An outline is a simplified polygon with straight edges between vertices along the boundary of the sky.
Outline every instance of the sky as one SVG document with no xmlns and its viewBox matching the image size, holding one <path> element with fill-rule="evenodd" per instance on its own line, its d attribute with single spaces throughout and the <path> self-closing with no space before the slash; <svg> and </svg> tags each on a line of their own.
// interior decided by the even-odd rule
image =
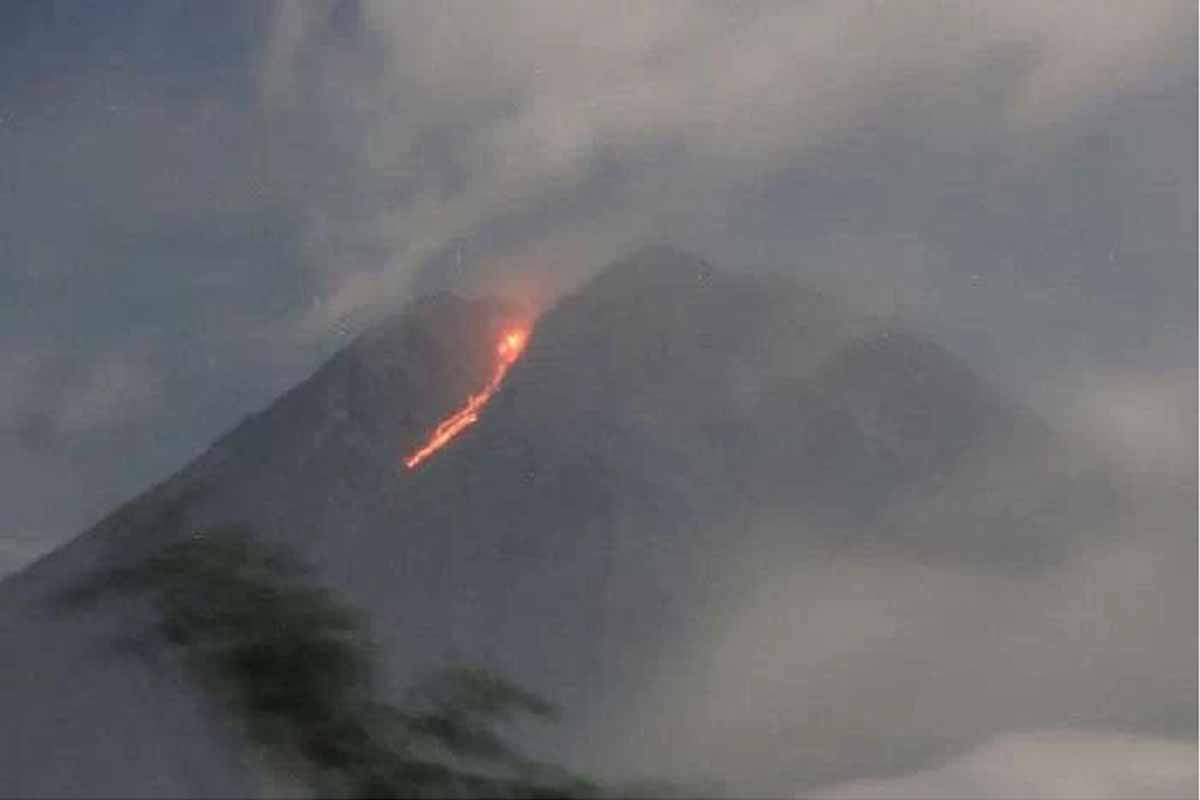
<svg viewBox="0 0 1200 800">
<path fill-rule="evenodd" d="M 841 291 L 868 311 L 909 316 L 1010 391 L 1044 411 L 1157 447 L 1147 458 L 1193 459 L 1176 434 L 1194 413 L 1196 306 L 1196 14 L 1190 2 L 932 2 L 594 3 L 552 2 L 74 3 L 33 0 L 0 7 L 0 350 L 0 572 L 12 570 L 187 462 L 218 435 L 296 382 L 371 321 L 420 293 L 442 288 L 507 292 L 542 303 L 640 243 L 670 242 L 732 269 L 785 271 Z"/>
</svg>

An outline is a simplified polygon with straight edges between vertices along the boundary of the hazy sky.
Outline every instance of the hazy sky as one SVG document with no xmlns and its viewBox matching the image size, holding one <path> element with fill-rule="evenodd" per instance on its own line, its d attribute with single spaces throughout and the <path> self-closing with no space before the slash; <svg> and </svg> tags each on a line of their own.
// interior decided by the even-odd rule
<svg viewBox="0 0 1200 800">
<path fill-rule="evenodd" d="M 305 374 L 371 318 L 417 292 L 442 286 L 500 288 L 540 300 L 641 242 L 669 241 L 731 268 L 785 269 L 839 286 L 867 310 L 908 314 L 1015 394 L 1193 458 L 1175 434 L 1194 427 L 1196 315 L 1196 16 L 1194 2 L 1102 0 L 957 2 L 481 2 L 382 3 L 28 2 L 0 4 L 0 473 L 0 573 L 13 568 L 186 462 L 209 441 Z"/>
</svg>

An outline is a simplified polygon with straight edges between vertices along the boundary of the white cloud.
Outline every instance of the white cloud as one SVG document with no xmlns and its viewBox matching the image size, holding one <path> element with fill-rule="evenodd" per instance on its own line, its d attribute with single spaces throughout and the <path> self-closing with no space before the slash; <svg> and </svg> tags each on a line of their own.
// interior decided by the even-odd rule
<svg viewBox="0 0 1200 800">
<path fill-rule="evenodd" d="M 1194 480 L 1196 460 L 1197 421 L 1197 375 L 1194 369 L 1161 370 L 1118 368 L 1084 370 L 1077 374 L 1063 376 L 1053 384 L 1057 403 L 1051 406 L 1051 413 L 1056 413 L 1061 425 L 1092 444 L 1098 452 L 1133 475 L 1155 481 L 1172 474 Z"/>
<path fill-rule="evenodd" d="M 948 751 L 1016 731 L 1036 731 L 1064 725 L 1138 732 L 1170 730 L 1176 736 L 1195 703 L 1195 638 L 1184 633 L 1194 630 L 1195 558 L 1194 490 L 1143 494 L 1125 486 L 1126 502 L 1108 529 L 1081 531 L 1073 558 L 1036 574 L 1005 574 L 926 559 L 830 555 L 789 543 L 761 552 L 710 584 L 720 599 L 709 606 L 693 605 L 695 625 L 661 652 L 657 673 L 627 715 L 613 713 L 597 740 L 615 743 L 596 757 L 602 768 L 618 775 L 658 774 L 686 781 L 722 780 L 737 794 L 775 795 L 805 786 L 928 764 Z M 1083 758 L 1063 747 L 1045 751 L 1046 770 L 1061 753 L 1064 776 Z M 797 520 L 789 542 L 808 541 L 812 534 Z M 752 534 L 741 532 L 737 540 L 742 551 L 755 549 Z"/>
<path fill-rule="evenodd" d="M 1001 736 L 940 767 L 900 777 L 857 781 L 813 791 L 802 791 L 799 796 L 821 800 L 966 800 L 970 798 L 1026 798 L 1030 800 L 1089 800 L 1153 798 L 1157 800 L 1195 797 L 1197 784 L 1197 751 L 1194 743 L 1100 731 L 1072 730 L 1048 730 Z"/>
</svg>

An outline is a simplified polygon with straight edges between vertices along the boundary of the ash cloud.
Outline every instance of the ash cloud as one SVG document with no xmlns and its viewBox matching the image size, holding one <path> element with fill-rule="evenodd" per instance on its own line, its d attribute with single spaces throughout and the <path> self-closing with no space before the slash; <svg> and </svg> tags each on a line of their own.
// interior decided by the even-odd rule
<svg viewBox="0 0 1200 800">
<path fill-rule="evenodd" d="M 287 115 L 298 107 L 323 109 L 368 190 L 347 233 L 388 251 L 392 267 L 381 279 L 418 270 L 430 256 L 451 243 L 490 233 L 483 259 L 555 239 L 575 243 L 576 269 L 607 261 L 640 237 L 718 239 L 712 230 L 737 210 L 738 196 L 783 170 L 803 169 L 856 139 L 878 133 L 932 140 L 902 144 L 941 151 L 949 161 L 983 157 L 1010 161 L 1001 179 L 1017 180 L 1040 159 L 1071 145 L 1085 119 L 1121 94 L 1148 90 L 1174 65 L 1185 30 L 1182 5 L 1153 4 L 1135 13 L 1083 4 L 1044 10 L 1035 4 L 986 5 L 959 12 L 934 4 L 904 7 L 880 3 L 776 5 L 746 9 L 667 3 L 644 8 L 592 9 L 588 5 L 527 2 L 477 7 L 471 3 L 427 6 L 362 5 L 356 18 L 362 35 L 348 43 L 336 33 L 335 14 L 318 6 L 281 8 L 263 66 L 263 89 L 268 105 Z M 965 176 L 979 192 L 986 191 L 984 176 Z M 1095 76 L 1118 70 L 1122 79 L 1109 83 Z M 874 156 L 889 144 L 885 135 L 867 153 Z"/>
</svg>

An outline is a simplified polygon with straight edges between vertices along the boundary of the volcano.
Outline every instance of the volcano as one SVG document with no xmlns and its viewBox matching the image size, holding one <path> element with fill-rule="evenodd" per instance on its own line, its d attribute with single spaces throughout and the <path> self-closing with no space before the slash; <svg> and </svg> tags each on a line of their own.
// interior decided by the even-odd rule
<svg viewBox="0 0 1200 800">
<path fill-rule="evenodd" d="M 1092 516 L 1110 507 L 1108 483 L 1092 469 L 1064 469 L 1061 446 L 1040 420 L 990 386 L 948 350 L 893 321 L 853 317 L 832 298 L 785 279 L 727 273 L 690 254 L 662 247 L 638 250 L 544 312 L 534 327 L 503 302 L 444 294 L 420 300 L 357 339 L 266 410 L 251 416 L 177 474 L 115 511 L 77 539 L 0 585 L 0 706 L 6 719 L 0 751 L 0 795 L 242 796 L 259 785 L 226 731 L 176 665 L 133 658 L 105 644 L 143 613 L 132 601 L 113 600 L 71 616 L 54 611 L 52 596 L 98 570 L 127 563 L 202 526 L 236 521 L 297 549 L 354 605 L 366 611 L 396 687 L 418 671 L 452 659 L 486 664 L 564 706 L 567 726 L 555 746 L 581 763 L 622 733 L 618 710 L 643 700 L 653 678 L 672 668 L 671 642 L 720 619 L 722 608 L 746 589 L 735 566 L 745 552 L 771 552 L 798 561 L 825 552 L 915 553 L 996 573 L 1025 573 L 1055 561 Z M 483 387 L 487 401 L 470 405 L 471 420 L 429 450 L 430 436 Z M 516 329 L 529 335 L 497 374 L 496 346 Z"/>
</svg>

